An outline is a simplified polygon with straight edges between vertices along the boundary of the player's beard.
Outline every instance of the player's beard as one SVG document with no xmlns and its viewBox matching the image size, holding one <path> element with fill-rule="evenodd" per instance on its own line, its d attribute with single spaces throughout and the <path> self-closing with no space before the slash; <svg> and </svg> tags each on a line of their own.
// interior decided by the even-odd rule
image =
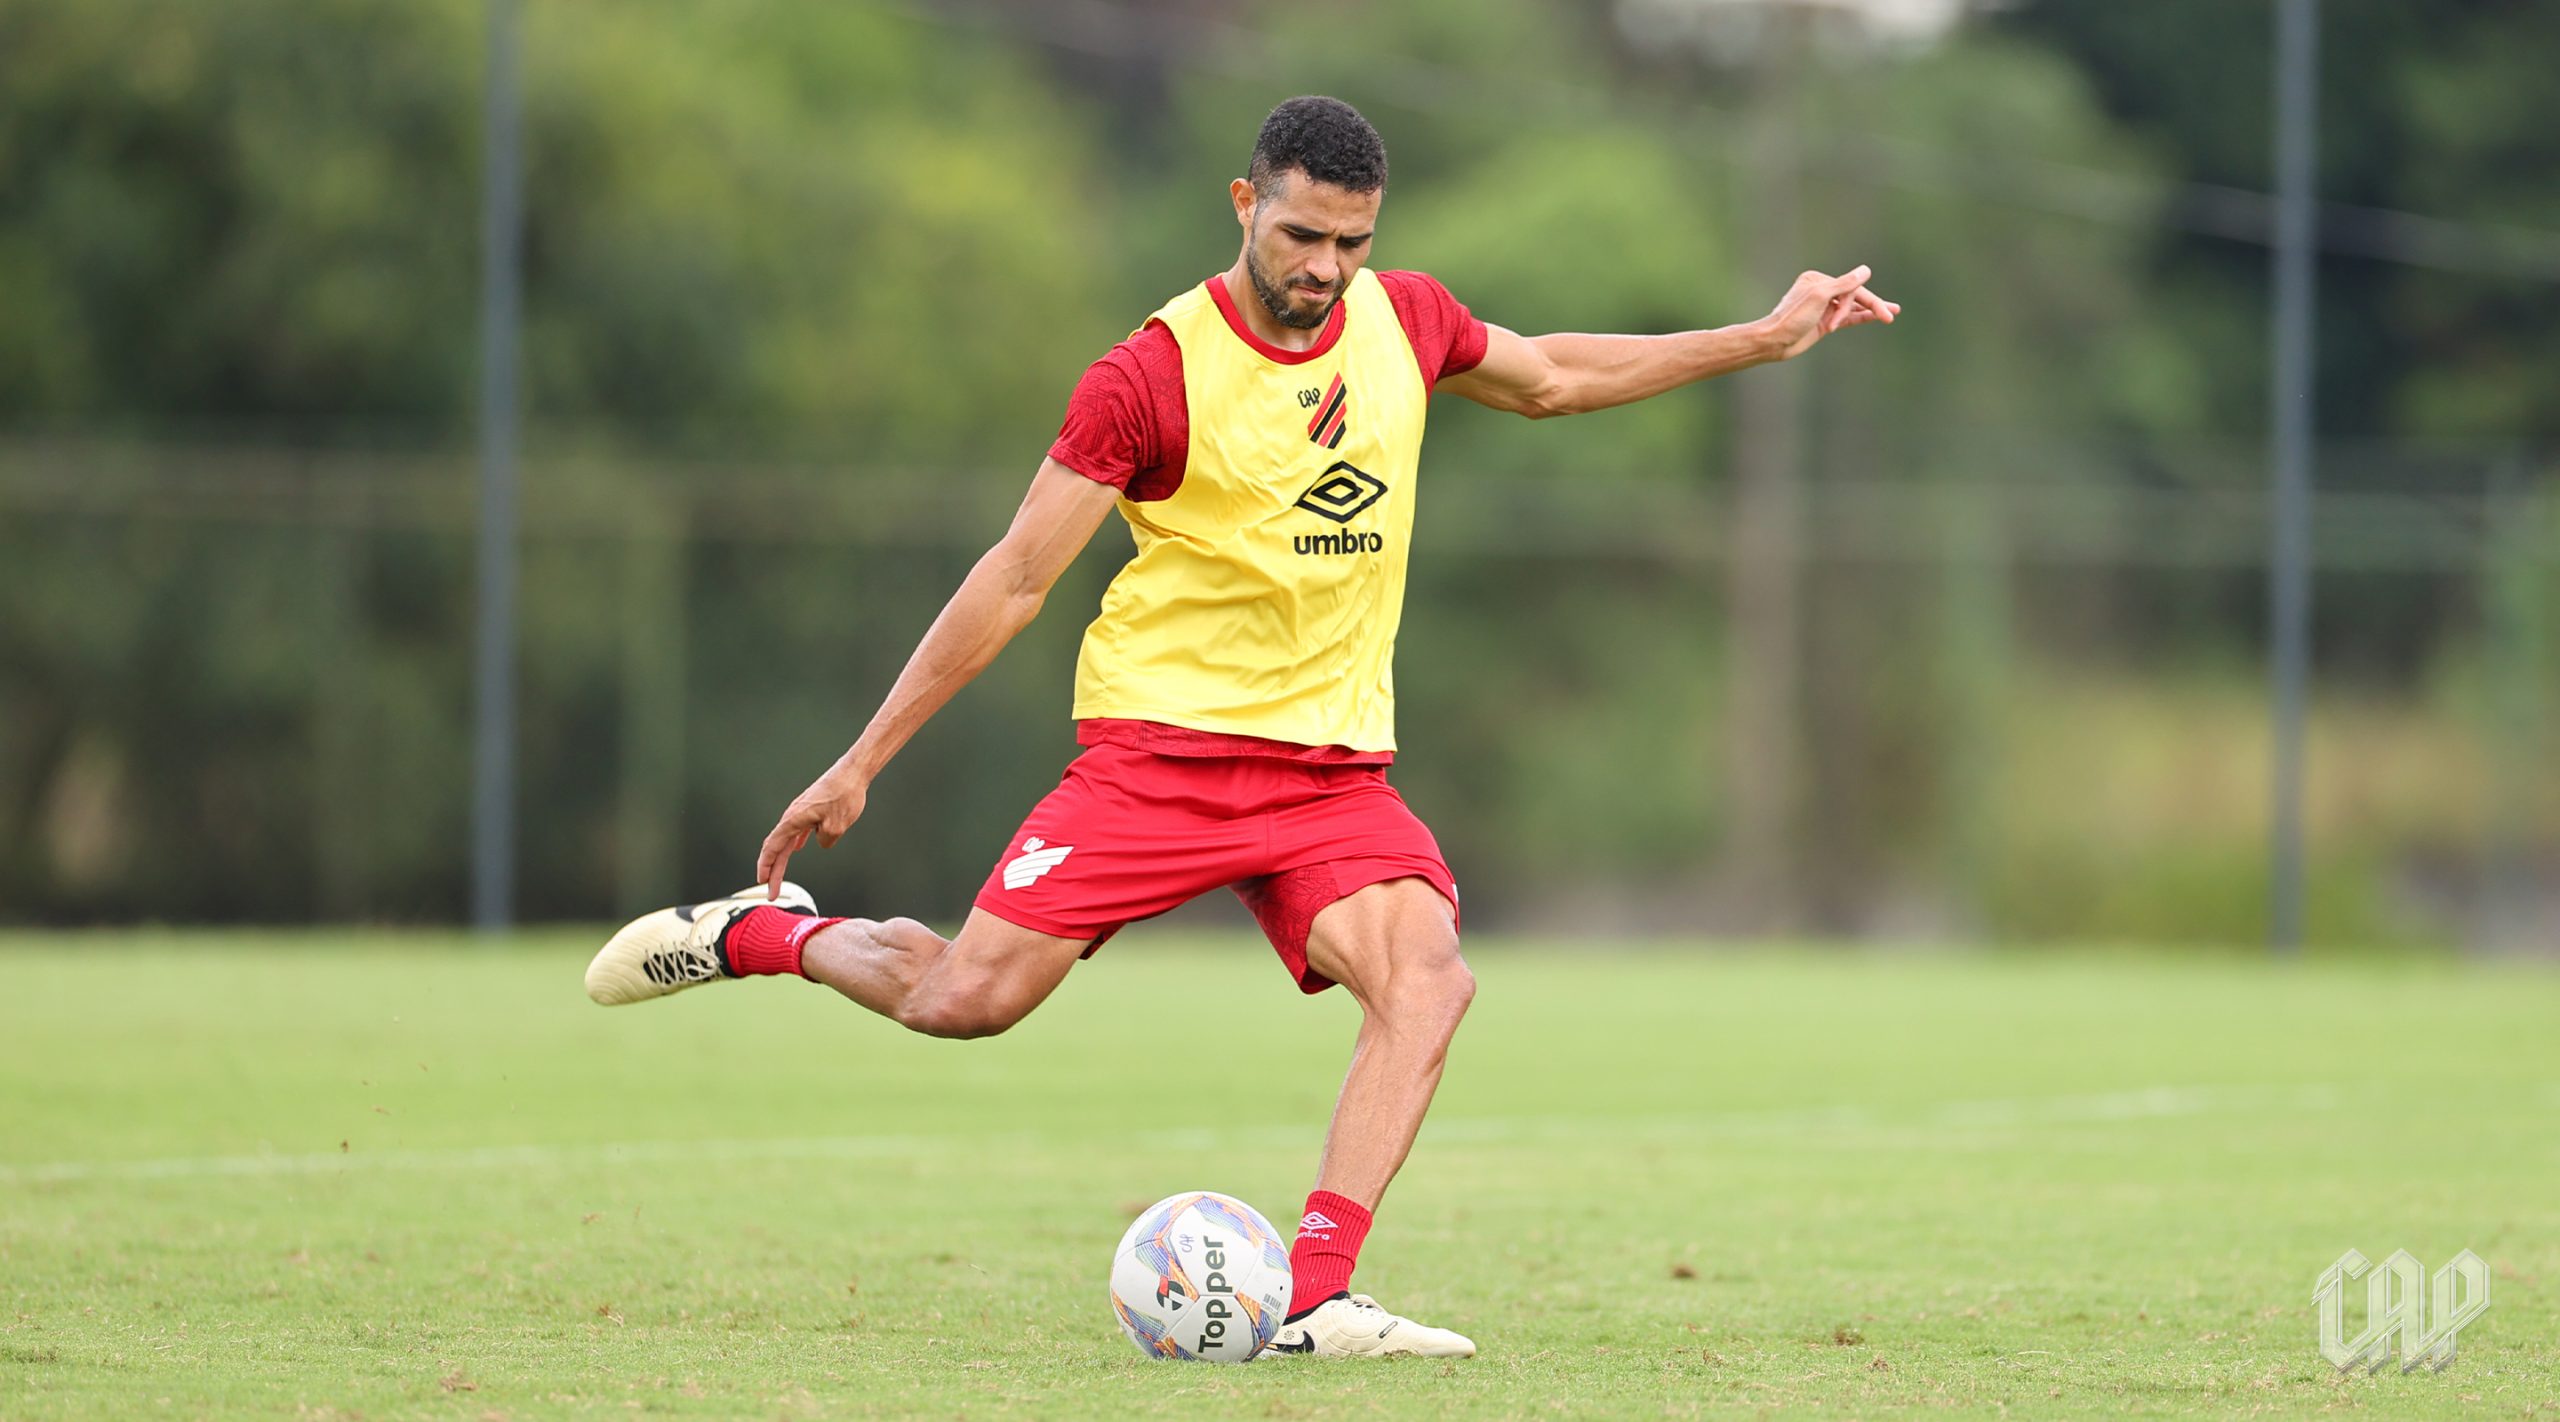
<svg viewBox="0 0 2560 1422">
<path fill-rule="evenodd" d="M 1273 282 L 1248 244 L 1244 257 L 1249 278 L 1258 298 L 1272 317 L 1284 326 L 1297 329 L 1315 329 L 1324 325 L 1339 297 L 1338 292 L 1311 313 L 1298 309 L 1290 299 L 1291 289 Z"/>
</svg>

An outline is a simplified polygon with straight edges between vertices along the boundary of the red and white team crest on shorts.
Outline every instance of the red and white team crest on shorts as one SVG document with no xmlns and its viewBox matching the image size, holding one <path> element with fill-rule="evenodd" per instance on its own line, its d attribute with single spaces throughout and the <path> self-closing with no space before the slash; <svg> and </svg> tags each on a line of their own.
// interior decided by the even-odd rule
<svg viewBox="0 0 2560 1422">
<path fill-rule="evenodd" d="M 1005 863 L 1002 869 L 1003 886 L 1010 891 L 1027 887 L 1061 863 L 1075 848 L 1071 845 L 1044 847 L 1043 839 L 1032 837 L 1023 842 L 1021 855 Z"/>
<path fill-rule="evenodd" d="M 1434 838 L 1374 765 L 1311 764 L 1271 757 L 1162 755 L 1106 744 L 1089 747 L 1070 765 L 1057 788 L 1035 807 L 975 898 L 976 906 L 1008 922 L 1046 934 L 1089 940 L 1088 954 L 1127 923 L 1153 917 L 1216 888 L 1229 887 L 1244 901 L 1303 990 L 1313 993 L 1333 984 L 1306 964 L 1307 932 L 1320 910 L 1370 884 L 1411 876 L 1430 882 L 1456 913 L 1457 889 Z"/>
</svg>

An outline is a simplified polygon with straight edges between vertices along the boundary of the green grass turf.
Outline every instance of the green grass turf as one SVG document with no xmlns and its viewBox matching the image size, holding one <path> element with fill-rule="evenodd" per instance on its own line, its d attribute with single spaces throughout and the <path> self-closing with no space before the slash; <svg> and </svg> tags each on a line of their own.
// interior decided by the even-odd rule
<svg viewBox="0 0 2560 1422">
<path fill-rule="evenodd" d="M 1155 1417 L 1873 1415 L 1890 1413 L 2560 1415 L 2560 976 L 2543 969 L 2074 956 L 1640 953 L 1475 945 L 1482 990 L 1433 1117 L 1370 1242 L 1360 1282 L 1392 1305 L 1474 1334 L 1486 1352 L 1470 1363 L 1152 1364 L 1122 1341 L 1103 1301 L 1107 1253 L 1138 1204 L 1186 1187 L 1237 1192 L 1286 1225 L 1303 1193 L 1355 1013 L 1339 995 L 1301 1000 L 1257 943 L 1166 932 L 1115 943 L 1015 1034 L 974 1044 L 914 1039 L 807 984 L 755 982 L 609 1012 L 580 997 L 584 937 L 538 936 L 499 950 L 413 937 L 13 936 L 0 951 L 0 1417 Z M 2314 1277 L 2349 1247 L 2440 1262 L 2469 1246 L 2493 1265 L 2495 1300 L 2446 1373 L 2341 1377 L 2314 1353 Z"/>
</svg>

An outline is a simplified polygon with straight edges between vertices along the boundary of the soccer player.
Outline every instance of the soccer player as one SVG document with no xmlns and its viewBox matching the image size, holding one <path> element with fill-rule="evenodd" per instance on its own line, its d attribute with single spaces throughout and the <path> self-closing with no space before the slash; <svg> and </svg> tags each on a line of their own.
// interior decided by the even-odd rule
<svg viewBox="0 0 2560 1422">
<path fill-rule="evenodd" d="M 1386 779 L 1395 750 L 1391 655 L 1398 629 L 1428 397 L 1435 390 L 1536 418 L 1598 410 L 1801 353 L 1838 328 L 1894 320 L 1899 308 L 1867 289 L 1868 269 L 1801 275 L 1764 319 L 1672 335 L 1521 335 L 1480 320 L 1429 275 L 1367 268 L 1388 172 L 1380 135 L 1347 103 L 1305 96 L 1272 110 L 1230 195 L 1243 244 L 1230 269 L 1177 295 L 1086 372 L 1011 527 L 966 576 L 855 743 L 791 803 L 761 847 L 755 889 L 634 920 L 594 958 L 585 983 L 596 1002 L 619 1005 L 730 977 L 798 974 L 922 1034 L 967 1039 L 1006 1031 L 1119 929 L 1225 885 L 1245 900 L 1301 991 L 1346 987 L 1363 1019 L 1291 1254 L 1295 1290 L 1276 1350 L 1325 1356 L 1472 1356 L 1470 1339 L 1392 1314 L 1347 1286 L 1374 1213 L 1415 1138 L 1475 984 L 1459 948 L 1459 891 L 1434 839 Z M 954 939 L 907 918 L 821 917 L 784 868 L 810 839 L 831 847 L 864 812 L 870 785 L 903 744 L 1036 616 L 1054 582 L 1115 507 L 1136 541 L 1082 641 L 1073 706 L 1081 751 L 999 857 Z"/>
</svg>

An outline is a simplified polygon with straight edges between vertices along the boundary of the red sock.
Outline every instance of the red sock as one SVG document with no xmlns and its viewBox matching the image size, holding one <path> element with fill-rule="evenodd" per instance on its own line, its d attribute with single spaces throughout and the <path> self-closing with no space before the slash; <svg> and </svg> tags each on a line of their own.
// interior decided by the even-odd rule
<svg viewBox="0 0 2560 1422">
<path fill-rule="evenodd" d="M 823 918 L 768 904 L 757 906 L 736 917 L 723 932 L 720 950 L 732 973 L 739 976 L 791 974 L 804 976 L 800 951 L 809 937 L 821 929 L 846 921 L 841 917 Z"/>
<path fill-rule="evenodd" d="M 1310 1194 L 1290 1255 L 1293 1283 L 1287 1318 L 1294 1320 L 1347 1289 L 1360 1249 L 1372 1223 L 1372 1212 L 1346 1197 L 1320 1189 Z"/>
</svg>

